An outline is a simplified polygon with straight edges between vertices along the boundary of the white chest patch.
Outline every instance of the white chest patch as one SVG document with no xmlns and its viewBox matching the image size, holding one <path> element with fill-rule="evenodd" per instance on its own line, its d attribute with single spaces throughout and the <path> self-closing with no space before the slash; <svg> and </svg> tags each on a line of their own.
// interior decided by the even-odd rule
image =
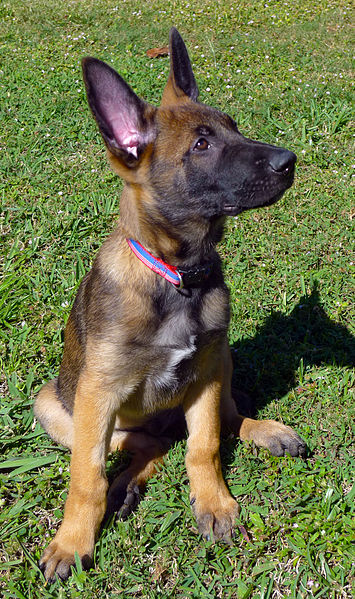
<svg viewBox="0 0 355 599">
<path fill-rule="evenodd" d="M 176 381 L 176 368 L 181 362 L 192 357 L 196 350 L 195 339 L 196 341 L 196 336 L 191 334 L 189 345 L 183 348 L 173 349 L 162 347 L 162 352 L 166 352 L 166 362 L 162 370 L 155 378 L 155 385 L 162 387 L 169 387 L 172 382 Z"/>
</svg>

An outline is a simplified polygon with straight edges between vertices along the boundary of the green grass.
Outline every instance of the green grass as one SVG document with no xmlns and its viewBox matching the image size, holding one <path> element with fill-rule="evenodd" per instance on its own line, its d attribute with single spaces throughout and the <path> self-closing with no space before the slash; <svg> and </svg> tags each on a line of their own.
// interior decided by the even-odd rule
<svg viewBox="0 0 355 599">
<path fill-rule="evenodd" d="M 353 422 L 352 401 L 354 350 L 351 321 L 353 301 L 351 220 L 354 214 L 350 194 L 353 163 L 350 0 L 306 0 L 302 3 L 192 0 L 187 2 L 88 0 L 61 2 L 38 0 L 26 4 L 8 0 L 0 5 L 0 100 L 2 120 L 0 134 L 2 269 L 0 284 L 1 403 L 0 594 L 6 598 L 128 597 L 161 598 L 352 598 L 353 467 Z M 88 53 L 112 63 L 140 95 L 157 104 L 168 72 L 168 58 L 148 59 L 146 49 L 166 44 L 171 24 L 181 30 L 190 51 L 203 100 L 232 114 L 246 135 L 293 149 L 299 158 L 295 185 L 278 205 L 231 219 L 220 249 L 232 298 L 230 342 L 234 350 L 236 383 L 256 400 L 260 417 L 277 418 L 294 427 L 306 440 L 310 451 L 306 460 L 280 459 L 228 438 L 221 450 L 226 481 L 242 506 L 234 546 L 207 543 L 198 538 L 188 499 L 188 486 L 184 463 L 185 443 L 172 448 L 160 472 L 150 481 L 143 501 L 127 522 L 116 522 L 103 532 L 97 544 L 94 571 L 82 572 L 79 565 L 67 584 L 46 584 L 36 564 L 61 519 L 69 480 L 69 452 L 54 445 L 33 419 L 32 402 L 40 385 L 58 372 L 62 348 L 62 331 L 79 283 L 98 248 L 118 218 L 121 183 L 106 165 L 104 148 L 86 104 L 80 70 L 80 59 Z"/>
</svg>

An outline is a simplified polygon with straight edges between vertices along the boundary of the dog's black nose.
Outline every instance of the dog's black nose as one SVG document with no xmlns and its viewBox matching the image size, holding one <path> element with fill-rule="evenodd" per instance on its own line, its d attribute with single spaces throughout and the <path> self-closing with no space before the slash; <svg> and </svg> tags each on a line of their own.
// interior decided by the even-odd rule
<svg viewBox="0 0 355 599">
<path fill-rule="evenodd" d="M 273 152 L 269 160 L 269 164 L 274 171 L 282 173 L 283 172 L 288 171 L 293 169 L 297 159 L 296 155 L 292 152 L 285 149 L 281 149 L 278 151 Z"/>
</svg>

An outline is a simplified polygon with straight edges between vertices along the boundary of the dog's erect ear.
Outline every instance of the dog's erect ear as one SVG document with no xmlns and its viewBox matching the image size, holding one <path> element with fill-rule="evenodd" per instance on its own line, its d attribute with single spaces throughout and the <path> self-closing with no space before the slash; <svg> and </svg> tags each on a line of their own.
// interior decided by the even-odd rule
<svg viewBox="0 0 355 599">
<path fill-rule="evenodd" d="M 178 103 L 183 103 L 190 100 L 196 101 L 198 96 L 199 92 L 192 69 L 188 53 L 184 42 L 177 29 L 173 28 L 170 31 L 169 49 L 170 47 L 170 72 L 167 84 L 164 90 L 161 105 L 170 105 Z"/>
<path fill-rule="evenodd" d="M 109 65 L 95 58 L 87 57 L 82 60 L 83 75 L 86 88 L 88 102 L 106 144 L 110 151 L 128 164 L 134 165 L 141 154 L 142 150 L 153 137 L 152 127 L 147 121 L 146 116 L 148 105 L 135 94 L 124 80 Z"/>
</svg>

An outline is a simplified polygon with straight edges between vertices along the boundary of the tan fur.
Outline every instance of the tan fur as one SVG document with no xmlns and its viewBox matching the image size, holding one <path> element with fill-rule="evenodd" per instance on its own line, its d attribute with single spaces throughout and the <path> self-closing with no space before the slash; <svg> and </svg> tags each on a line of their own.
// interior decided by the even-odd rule
<svg viewBox="0 0 355 599">
<path fill-rule="evenodd" d="M 71 448 L 73 444 L 73 425 L 72 418 L 69 413 L 65 411 L 63 407 L 58 401 L 56 390 L 57 379 L 53 379 L 45 384 L 41 389 L 36 399 L 35 408 L 36 417 L 41 423 L 43 427 L 54 440 L 66 447 Z"/>
<path fill-rule="evenodd" d="M 186 461 L 186 466 L 190 482 L 190 497 L 194 512 L 199 524 L 199 530 L 204 536 L 228 539 L 232 536 L 235 517 L 238 513 L 238 505 L 232 497 L 227 489 L 222 475 L 219 450 L 220 440 L 220 421 L 219 417 L 220 407 L 219 397 L 222 397 L 226 366 L 223 357 L 223 347 L 210 347 L 208 351 L 208 355 L 204 366 L 205 376 L 203 381 L 199 380 L 194 387 L 190 389 L 184 403 L 185 415 L 189 434 Z M 214 356 L 222 351 L 222 360 L 216 360 Z"/>
</svg>

